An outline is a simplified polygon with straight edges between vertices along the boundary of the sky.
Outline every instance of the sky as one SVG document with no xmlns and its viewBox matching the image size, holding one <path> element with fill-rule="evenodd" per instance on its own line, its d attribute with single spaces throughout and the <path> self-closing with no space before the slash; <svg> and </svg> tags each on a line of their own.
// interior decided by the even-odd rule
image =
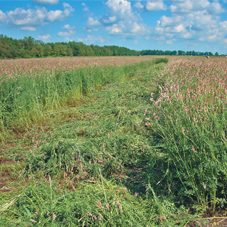
<svg viewBox="0 0 227 227">
<path fill-rule="evenodd" d="M 21 39 L 30 36 L 45 43 L 50 42 L 70 42 L 68 41 L 82 42 L 88 45 L 92 44 L 101 46 L 108 45 L 115 45 L 129 48 L 135 50 L 145 50 L 149 49 L 168 50 L 180 50 L 189 51 L 193 50 L 203 52 L 207 51 L 216 52 L 220 54 L 227 54 L 227 0 L 220 1 L 216 0 L 145 0 L 101 0 L 97 1 L 93 0 L 7 0 L 0 0 L 0 34 L 17 39 Z"/>
</svg>

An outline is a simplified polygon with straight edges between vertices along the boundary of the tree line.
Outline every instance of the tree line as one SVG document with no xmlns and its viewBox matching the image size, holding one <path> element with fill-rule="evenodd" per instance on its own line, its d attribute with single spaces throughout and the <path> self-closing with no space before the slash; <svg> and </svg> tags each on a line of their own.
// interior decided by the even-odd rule
<svg viewBox="0 0 227 227">
<path fill-rule="evenodd" d="M 0 59 L 23 58 L 46 57 L 52 57 L 75 56 L 128 56 L 151 55 L 193 55 L 197 56 L 208 55 L 212 56 L 213 54 L 210 52 L 201 52 L 176 50 L 172 51 L 152 50 L 145 50 L 139 51 L 133 50 L 123 47 L 113 45 L 111 46 L 107 46 L 87 45 L 81 42 L 69 41 L 71 42 L 60 42 L 52 43 L 54 42 L 45 43 L 39 40 L 36 40 L 30 36 L 22 39 L 14 39 L 1 34 L 0 37 Z M 215 55 L 219 55 L 216 52 Z"/>
</svg>

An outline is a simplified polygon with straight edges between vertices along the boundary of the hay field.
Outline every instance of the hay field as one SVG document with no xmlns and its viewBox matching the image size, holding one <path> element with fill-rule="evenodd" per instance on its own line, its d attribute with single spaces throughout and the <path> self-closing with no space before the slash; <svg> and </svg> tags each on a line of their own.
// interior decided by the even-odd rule
<svg viewBox="0 0 227 227">
<path fill-rule="evenodd" d="M 1 110 L 0 128 L 1 132 L 0 159 L 1 166 L 0 173 L 0 225 L 5 226 L 139 226 L 201 226 L 222 225 L 226 222 L 227 194 L 227 141 L 226 137 L 227 129 L 227 59 L 219 57 L 197 57 L 175 56 L 169 57 L 143 56 L 141 57 L 95 57 L 4 60 L 0 62 L 2 78 L 0 88 Z"/>
</svg>

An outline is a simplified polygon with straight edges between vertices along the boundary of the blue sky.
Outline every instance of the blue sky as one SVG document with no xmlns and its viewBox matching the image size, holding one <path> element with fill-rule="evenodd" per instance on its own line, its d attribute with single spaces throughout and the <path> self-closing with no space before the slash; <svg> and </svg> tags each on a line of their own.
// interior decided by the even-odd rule
<svg viewBox="0 0 227 227">
<path fill-rule="evenodd" d="M 96 1 L 92 0 L 88 1 L 72 0 L 14 0 L 0 0 L 0 33 L 16 39 L 21 39 L 25 36 L 31 36 L 36 39 L 46 42 L 66 42 L 71 41 L 82 42 L 89 45 L 93 44 L 101 46 L 108 45 L 116 45 L 125 47 L 136 50 L 152 49 L 169 50 L 188 50 L 217 52 L 221 54 L 227 54 L 227 0 L 220 1 L 216 0 L 211 1 L 207 0 L 148 0 L 144 1 L 140 0 L 110 0 Z"/>
</svg>

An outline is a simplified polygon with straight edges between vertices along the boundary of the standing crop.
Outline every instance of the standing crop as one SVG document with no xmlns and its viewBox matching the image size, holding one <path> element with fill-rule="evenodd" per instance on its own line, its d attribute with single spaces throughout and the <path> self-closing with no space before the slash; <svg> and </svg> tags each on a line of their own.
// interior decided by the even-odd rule
<svg viewBox="0 0 227 227">
<path fill-rule="evenodd" d="M 166 176 L 166 181 L 171 183 L 169 192 L 178 195 L 178 200 L 186 205 L 190 201 L 203 207 L 209 207 L 214 211 L 217 205 L 223 207 L 226 203 L 226 190 L 227 184 L 226 180 L 227 174 L 227 141 L 226 137 L 227 127 L 227 114 L 226 110 L 227 106 L 227 72 L 225 59 L 220 62 L 212 60 L 208 63 L 202 60 L 193 61 L 192 59 L 187 60 L 169 67 L 166 76 L 162 75 L 158 94 L 152 94 L 151 98 L 152 104 L 150 114 L 150 121 L 154 136 L 159 139 L 159 144 L 162 148 L 162 158 L 164 157 L 168 163 L 167 169 L 172 171 Z"/>
</svg>

